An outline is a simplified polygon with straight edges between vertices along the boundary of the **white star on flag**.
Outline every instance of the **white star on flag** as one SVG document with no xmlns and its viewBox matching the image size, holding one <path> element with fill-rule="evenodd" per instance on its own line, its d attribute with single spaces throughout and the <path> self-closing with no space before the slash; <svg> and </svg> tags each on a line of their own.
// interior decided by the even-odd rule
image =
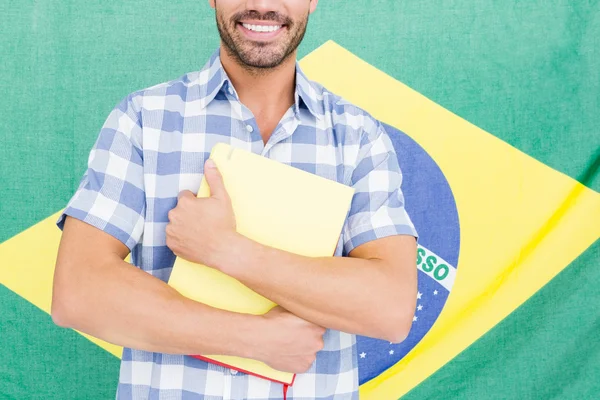
<svg viewBox="0 0 600 400">
<path fill-rule="evenodd" d="M 413 322 L 418 320 L 418 317 L 416 316 L 413 317 Z"/>
<path fill-rule="evenodd" d="M 417 297 L 417 299 L 421 299 L 422 293 L 420 292 L 418 292 Z"/>
<path fill-rule="evenodd" d="M 395 354 L 394 353 L 394 350 L 390 350 L 389 353 L 391 355 Z"/>
<path fill-rule="evenodd" d="M 366 353 L 364 352 L 363 351 L 360 355 L 360 358 L 365 358 L 366 357 Z"/>
<path fill-rule="evenodd" d="M 439 294 L 438 293 L 438 291 L 436 290 L 432 293 L 435 295 Z"/>
<path fill-rule="evenodd" d="M 422 305 L 418 305 L 417 310 L 420 311 L 422 310 L 423 306 Z"/>
</svg>

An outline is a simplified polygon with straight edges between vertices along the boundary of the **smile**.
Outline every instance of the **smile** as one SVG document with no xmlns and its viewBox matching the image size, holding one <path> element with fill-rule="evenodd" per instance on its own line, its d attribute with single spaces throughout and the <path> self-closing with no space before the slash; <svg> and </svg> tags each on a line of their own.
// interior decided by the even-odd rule
<svg viewBox="0 0 600 400">
<path fill-rule="evenodd" d="M 274 41 L 278 37 L 287 29 L 287 25 L 283 24 L 274 24 L 262 23 L 259 21 L 240 21 L 237 25 L 244 35 L 247 38 L 253 41 L 266 42 Z"/>
<path fill-rule="evenodd" d="M 247 29 L 254 32 L 274 32 L 280 30 L 282 27 L 282 25 L 256 25 L 252 24 L 242 23 L 242 26 Z"/>
</svg>

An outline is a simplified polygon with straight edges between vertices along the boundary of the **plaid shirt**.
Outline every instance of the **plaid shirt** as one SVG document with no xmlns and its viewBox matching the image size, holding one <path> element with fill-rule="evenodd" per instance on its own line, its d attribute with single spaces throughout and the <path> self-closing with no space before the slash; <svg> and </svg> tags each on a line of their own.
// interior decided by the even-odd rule
<svg viewBox="0 0 600 400">
<path fill-rule="evenodd" d="M 240 101 L 221 64 L 218 49 L 202 70 L 186 74 L 178 79 L 135 92 L 123 99 L 109 115 L 89 156 L 87 169 L 76 192 L 57 223 L 62 230 L 65 214 L 84 221 L 121 240 L 131 251 L 131 263 L 163 281 L 167 282 L 176 256 L 166 246 L 165 232 L 168 211 L 175 207 L 178 193 L 186 189 L 197 193 L 203 174 L 204 163 L 216 143 L 223 142 L 353 187 L 355 195 L 334 256 L 346 256 L 356 246 L 375 239 L 396 234 L 417 235 L 405 210 L 401 186 L 402 177 L 393 145 L 379 122 L 362 110 L 307 79 L 296 64 L 295 103 L 287 111 L 265 146 L 253 114 Z M 124 348 L 117 392 L 117 399 L 243 399 L 256 400 L 279 399 L 283 397 L 282 385 L 234 371 L 187 356 L 156 353 Z M 288 399 L 358 399 L 358 381 L 356 339 L 354 335 L 327 329 L 324 339 L 325 345 L 308 372 L 298 375 L 288 394 Z"/>
</svg>

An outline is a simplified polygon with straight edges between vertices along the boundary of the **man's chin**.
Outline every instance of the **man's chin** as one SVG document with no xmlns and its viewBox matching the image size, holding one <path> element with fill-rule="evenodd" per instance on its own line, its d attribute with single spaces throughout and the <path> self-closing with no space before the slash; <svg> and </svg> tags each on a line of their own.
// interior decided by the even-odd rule
<svg viewBox="0 0 600 400">
<path fill-rule="evenodd" d="M 282 60 L 277 59 L 279 60 L 242 60 L 242 61 L 246 67 L 257 69 L 267 69 L 274 68 L 278 66 L 282 63 Z"/>
<path fill-rule="evenodd" d="M 269 52 L 260 52 L 260 48 L 256 48 L 255 51 L 249 51 L 250 56 L 245 56 L 241 55 L 238 57 L 240 61 L 248 67 L 255 68 L 259 68 L 263 69 L 272 68 L 276 67 L 282 63 L 285 59 L 282 55 L 278 54 L 274 54 Z"/>
</svg>

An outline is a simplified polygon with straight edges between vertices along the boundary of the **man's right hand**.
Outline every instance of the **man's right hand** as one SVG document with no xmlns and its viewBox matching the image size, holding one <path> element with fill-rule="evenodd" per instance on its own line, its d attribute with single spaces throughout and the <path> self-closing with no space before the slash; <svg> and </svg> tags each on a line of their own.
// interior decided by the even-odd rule
<svg viewBox="0 0 600 400">
<path fill-rule="evenodd" d="M 259 338 L 264 345 L 257 346 L 255 358 L 278 370 L 295 373 L 302 373 L 307 371 L 315 361 L 316 353 L 322 349 L 324 345 L 323 336 L 326 329 L 298 317 L 278 305 L 262 316 L 265 323 L 264 337 Z"/>
</svg>

